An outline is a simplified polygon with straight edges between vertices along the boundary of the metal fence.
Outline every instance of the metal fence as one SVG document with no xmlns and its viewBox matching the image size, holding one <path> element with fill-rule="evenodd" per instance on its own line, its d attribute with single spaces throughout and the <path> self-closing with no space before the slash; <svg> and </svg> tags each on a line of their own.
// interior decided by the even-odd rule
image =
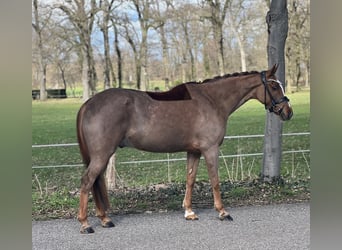
<svg viewBox="0 0 342 250">
<path fill-rule="evenodd" d="M 167 153 L 167 159 L 146 160 L 142 160 L 126 161 L 116 162 L 116 165 L 125 164 L 136 165 L 134 164 L 157 163 L 166 163 L 180 161 L 186 161 L 186 158 L 169 158 L 169 156 Z M 84 166 L 82 163 L 74 163 L 76 164 L 55 165 L 35 166 L 37 165 L 32 166 L 32 169 L 57 168 L 61 168 L 76 167 Z M 222 155 L 218 158 L 227 158 L 246 157 L 250 157 L 261 156 L 264 154 L 261 152 L 259 153 L 246 153 L 238 154 Z M 32 145 L 32 148 L 37 148 L 60 147 L 74 147 L 78 145 L 77 143 L 66 143 L 62 144 L 58 144 L 36 145 Z M 225 136 L 224 139 L 231 139 L 254 138 L 261 138 L 265 135 L 260 134 L 258 135 L 245 135 L 229 136 Z M 309 153 L 311 149 L 300 149 L 296 150 L 290 150 L 281 152 L 284 156 L 286 154 L 301 153 Z M 310 135 L 310 132 L 302 132 L 298 133 L 285 133 L 281 136 L 305 136 Z"/>
</svg>

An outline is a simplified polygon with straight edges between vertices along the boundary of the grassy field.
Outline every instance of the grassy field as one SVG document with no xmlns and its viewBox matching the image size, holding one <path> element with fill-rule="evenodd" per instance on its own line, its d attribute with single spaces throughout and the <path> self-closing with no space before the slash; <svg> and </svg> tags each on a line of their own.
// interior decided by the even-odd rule
<svg viewBox="0 0 342 250">
<path fill-rule="evenodd" d="M 159 183 L 177 183 L 183 185 L 185 181 L 185 161 L 170 161 L 166 163 L 123 164 L 122 162 L 144 160 L 163 159 L 184 158 L 186 153 L 168 154 L 154 154 L 125 148 L 118 150 L 116 155 L 118 182 L 121 188 L 143 187 Z M 32 187 L 33 215 L 40 215 L 48 212 L 50 217 L 54 217 L 54 211 L 65 210 L 76 207 L 78 200 L 69 196 L 77 193 L 80 183 L 83 167 L 73 167 L 71 168 L 40 168 L 32 170 Z M 32 101 L 32 144 L 47 144 L 76 143 L 75 121 L 77 112 L 82 103 L 79 99 L 70 98 L 64 100 Z M 229 117 L 227 135 L 241 135 L 264 134 L 265 112 L 263 105 L 255 101 L 250 101 Z M 255 180 L 259 177 L 262 161 L 262 156 L 255 157 L 239 157 L 220 159 L 219 175 L 222 183 L 236 183 Z M 78 147 L 60 147 L 56 148 L 32 148 L 32 166 L 48 166 L 81 163 Z M 310 132 L 310 92 L 300 92 L 288 95 L 294 110 L 294 116 L 291 121 L 284 123 L 283 133 Z M 281 172 L 283 179 L 290 183 L 296 183 L 310 180 L 310 153 L 291 153 L 283 155 Z M 221 155 L 226 155 L 252 153 L 261 153 L 263 146 L 263 138 L 246 138 L 225 140 L 221 148 Z M 283 151 L 310 149 L 310 136 L 283 136 Z M 207 171 L 202 159 L 196 182 L 207 183 L 208 179 Z M 242 192 L 239 188 L 236 193 Z M 56 217 L 60 214 L 57 212 Z"/>
</svg>

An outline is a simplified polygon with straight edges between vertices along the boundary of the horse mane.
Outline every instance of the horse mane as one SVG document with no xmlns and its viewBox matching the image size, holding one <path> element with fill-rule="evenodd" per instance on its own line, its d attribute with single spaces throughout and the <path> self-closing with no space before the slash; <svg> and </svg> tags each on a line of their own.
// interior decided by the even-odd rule
<svg viewBox="0 0 342 250">
<path fill-rule="evenodd" d="M 167 91 L 163 92 L 154 92 L 146 91 L 146 95 L 147 93 L 152 99 L 160 101 L 172 101 L 187 100 L 191 100 L 192 98 L 187 87 L 185 86 L 193 84 L 196 85 L 200 84 L 204 84 L 227 78 L 234 77 L 249 75 L 260 73 L 257 71 L 250 71 L 248 72 L 238 72 L 230 74 L 226 74 L 222 76 L 215 76 L 214 78 L 206 79 L 203 81 L 198 82 L 194 81 L 187 82 L 176 86 Z"/>
<path fill-rule="evenodd" d="M 212 78 L 209 78 L 202 81 L 196 82 L 194 81 L 188 82 L 185 84 L 203 84 L 213 82 L 222 79 L 233 77 L 243 76 L 255 74 L 259 74 L 261 72 L 255 71 L 247 71 L 243 72 L 237 72 L 229 74 L 226 74 L 222 76 L 216 76 Z"/>
</svg>

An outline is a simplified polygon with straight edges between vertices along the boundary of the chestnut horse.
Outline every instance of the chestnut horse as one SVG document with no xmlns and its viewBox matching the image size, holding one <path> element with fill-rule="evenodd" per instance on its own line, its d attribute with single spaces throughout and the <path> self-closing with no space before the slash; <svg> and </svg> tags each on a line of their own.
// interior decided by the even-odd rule
<svg viewBox="0 0 342 250">
<path fill-rule="evenodd" d="M 87 221 L 88 194 L 92 191 L 96 206 L 96 214 L 100 219 L 103 227 L 113 227 L 114 225 L 106 213 L 109 203 L 105 182 L 103 175 L 109 160 L 118 147 L 133 147 L 140 150 L 155 152 L 187 152 L 187 172 L 186 189 L 183 204 L 186 220 L 193 220 L 199 219 L 192 209 L 192 193 L 200 157 L 204 156 L 213 192 L 214 204 L 221 220 L 225 219 L 232 220 L 232 218 L 224 208 L 221 199 L 218 172 L 218 151 L 226 132 L 227 120 L 229 115 L 250 99 L 256 99 L 265 105 L 265 108 L 279 116 L 281 120 L 289 120 L 293 115 L 292 109 L 280 83 L 274 75 L 278 66 L 274 65 L 270 70 L 259 72 L 245 72 L 222 76 L 206 80 L 200 83 L 192 82 L 181 84 L 166 92 L 158 93 L 124 89 L 109 89 L 97 94 L 81 106 L 77 118 L 77 133 L 80 151 L 87 168 L 81 180 L 80 199 L 78 218 L 81 224 L 81 233 L 93 233 L 94 231 Z"/>
</svg>

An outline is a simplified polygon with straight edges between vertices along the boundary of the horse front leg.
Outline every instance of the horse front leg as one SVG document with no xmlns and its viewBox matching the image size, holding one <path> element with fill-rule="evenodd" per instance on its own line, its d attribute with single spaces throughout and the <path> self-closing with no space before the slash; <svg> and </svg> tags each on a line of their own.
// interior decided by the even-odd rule
<svg viewBox="0 0 342 250">
<path fill-rule="evenodd" d="M 186 189 L 184 198 L 183 202 L 183 206 L 185 210 L 185 214 L 184 216 L 186 220 L 197 220 L 198 216 L 192 211 L 192 192 L 195 181 L 196 176 L 199 162 L 201 154 L 199 153 L 194 153 L 188 152 L 187 155 L 187 171 L 186 175 L 187 175 L 186 185 Z"/>
<path fill-rule="evenodd" d="M 218 173 L 218 154 L 219 150 L 218 147 L 212 147 L 212 148 L 204 152 L 203 153 L 206 162 L 208 173 L 212 188 L 213 192 L 214 200 L 214 205 L 215 209 L 219 212 L 219 219 L 222 220 L 227 219 L 232 221 L 233 219 L 229 214 L 224 208 L 221 198 L 220 187 Z"/>
</svg>

